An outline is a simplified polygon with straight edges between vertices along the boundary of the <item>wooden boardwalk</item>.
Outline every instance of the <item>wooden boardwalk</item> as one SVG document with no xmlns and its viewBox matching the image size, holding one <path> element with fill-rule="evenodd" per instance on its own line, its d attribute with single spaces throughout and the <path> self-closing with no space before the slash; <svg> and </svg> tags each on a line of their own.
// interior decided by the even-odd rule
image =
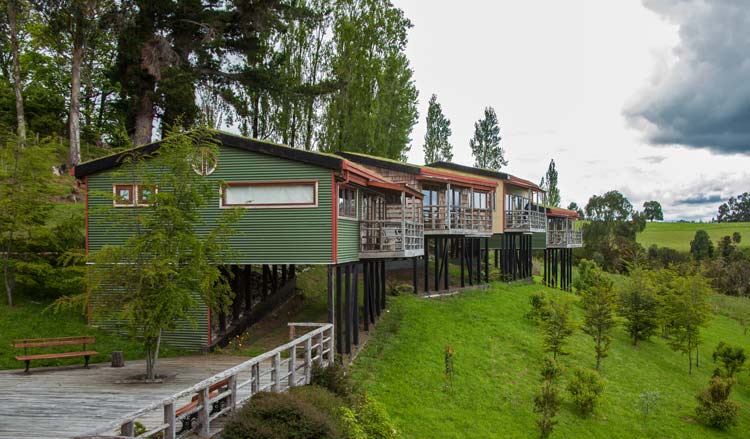
<svg viewBox="0 0 750 439">
<path fill-rule="evenodd" d="M 65 438 L 83 434 L 180 391 L 249 359 L 244 357 L 221 355 L 206 355 L 161 359 L 158 372 L 172 377 L 159 384 L 116 384 L 120 380 L 142 373 L 145 369 L 144 361 L 129 361 L 124 368 L 113 368 L 108 364 L 94 364 L 87 370 L 80 366 L 56 368 L 34 368 L 29 376 L 20 371 L 0 371 L 0 394 L 2 398 L 0 405 L 0 439 L 47 438 Z"/>
</svg>

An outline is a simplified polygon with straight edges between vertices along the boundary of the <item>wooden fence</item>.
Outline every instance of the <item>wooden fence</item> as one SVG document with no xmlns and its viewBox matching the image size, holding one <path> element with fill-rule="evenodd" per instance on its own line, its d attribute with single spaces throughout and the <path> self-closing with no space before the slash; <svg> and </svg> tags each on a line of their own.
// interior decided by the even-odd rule
<svg viewBox="0 0 750 439">
<path fill-rule="evenodd" d="M 332 324 L 306 323 L 289 323 L 291 341 L 285 344 L 204 380 L 190 388 L 186 389 L 88 433 L 77 439 L 110 438 L 147 438 L 159 434 L 165 439 L 174 439 L 196 433 L 203 439 L 218 432 L 211 429 L 211 422 L 235 410 L 245 401 L 261 391 L 280 392 L 295 386 L 309 384 L 313 362 L 319 361 L 325 367 L 334 363 L 334 333 Z M 186 425 L 185 421 L 197 417 L 197 425 L 179 432 L 181 425 Z M 147 427 L 148 431 L 135 435 L 136 421 Z M 299 329 L 307 332 L 295 338 Z M 282 353 L 287 357 L 282 360 Z"/>
</svg>

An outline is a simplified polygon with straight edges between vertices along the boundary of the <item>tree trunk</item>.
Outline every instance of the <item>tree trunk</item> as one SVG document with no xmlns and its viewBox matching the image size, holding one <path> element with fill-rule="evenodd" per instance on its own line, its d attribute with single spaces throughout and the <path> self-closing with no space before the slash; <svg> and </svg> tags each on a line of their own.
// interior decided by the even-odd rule
<svg viewBox="0 0 750 439">
<path fill-rule="evenodd" d="M 4 257 L 4 265 L 3 269 L 4 279 L 4 283 L 6 294 L 6 299 L 8 307 L 13 307 L 13 298 L 14 280 L 14 276 L 12 270 L 10 266 L 10 243 L 6 247 L 6 253 Z"/>
<path fill-rule="evenodd" d="M 152 366 L 154 374 L 154 378 L 156 375 L 156 370 L 158 366 L 159 354 L 160 348 L 161 334 L 162 334 L 160 329 L 159 335 L 157 337 L 155 345 L 155 349 L 153 355 Z"/>
<path fill-rule="evenodd" d="M 79 34 L 83 31 L 77 28 L 78 35 L 74 35 L 74 46 L 72 52 L 71 85 L 71 89 L 69 115 L 69 164 L 74 166 L 81 162 L 80 136 L 80 102 L 81 80 L 81 66 L 83 59 L 84 50 L 83 37 Z"/>
<path fill-rule="evenodd" d="M 152 101 L 148 91 L 139 97 L 139 103 L 137 111 L 135 115 L 135 129 L 133 137 L 133 144 L 136 146 L 147 144 L 151 142 L 154 116 L 154 110 Z"/>
<path fill-rule="evenodd" d="M 15 96 L 17 127 L 17 141 L 20 147 L 24 148 L 26 144 L 26 131 L 24 105 L 23 101 L 22 88 L 18 35 L 17 4 L 18 0 L 8 0 L 7 7 L 10 34 L 12 58 L 13 70 L 13 77 Z"/>
<path fill-rule="evenodd" d="M 252 137 L 257 139 L 259 135 L 259 108 L 260 94 L 257 92 L 253 98 L 253 106 L 252 133 Z"/>
</svg>

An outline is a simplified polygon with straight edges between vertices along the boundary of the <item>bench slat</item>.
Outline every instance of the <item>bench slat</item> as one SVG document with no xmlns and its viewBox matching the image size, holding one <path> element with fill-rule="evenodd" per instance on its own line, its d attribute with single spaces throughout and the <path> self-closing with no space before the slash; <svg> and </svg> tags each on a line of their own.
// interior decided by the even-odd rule
<svg viewBox="0 0 750 439">
<path fill-rule="evenodd" d="M 31 355 L 15 356 L 16 360 L 23 361 L 30 360 L 49 359 L 62 358 L 66 358 L 82 356 L 87 356 L 98 355 L 98 351 L 83 351 L 79 352 L 65 352 L 57 353 L 39 354 Z"/>
<path fill-rule="evenodd" d="M 40 341 L 30 341 L 22 343 L 18 343 L 14 342 L 13 345 L 14 348 L 21 348 L 44 347 L 49 347 L 71 345 L 92 344 L 96 343 L 94 338 L 72 338 L 64 340 Z"/>
</svg>

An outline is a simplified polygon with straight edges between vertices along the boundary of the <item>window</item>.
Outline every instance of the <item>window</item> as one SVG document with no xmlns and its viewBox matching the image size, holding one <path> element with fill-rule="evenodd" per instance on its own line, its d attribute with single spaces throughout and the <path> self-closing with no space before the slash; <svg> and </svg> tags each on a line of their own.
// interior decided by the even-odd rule
<svg viewBox="0 0 750 439">
<path fill-rule="evenodd" d="M 217 160 L 216 156 L 212 150 L 207 148 L 199 148 L 191 155 L 190 160 L 193 170 L 199 175 L 205 176 L 213 173 L 217 166 Z"/>
<path fill-rule="evenodd" d="M 348 187 L 339 187 L 339 199 L 338 203 L 339 211 L 338 215 L 341 217 L 356 219 L 357 217 L 357 193 L 356 189 Z"/>
<path fill-rule="evenodd" d="M 424 197 L 423 202 L 424 205 L 427 206 L 438 205 L 438 193 L 437 189 L 431 188 L 423 188 L 422 192 Z"/>
<path fill-rule="evenodd" d="M 114 199 L 113 203 L 115 207 L 125 207 L 148 206 L 152 204 L 153 200 L 153 196 L 157 191 L 156 187 L 151 184 L 146 185 L 140 184 L 115 184 L 113 187 L 113 195 Z"/>
<path fill-rule="evenodd" d="M 134 195 L 134 184 L 116 184 L 113 187 L 114 206 L 119 207 L 124 207 L 133 206 L 135 198 Z"/>
<path fill-rule="evenodd" d="M 288 182 L 274 182 L 228 183 L 224 186 L 222 197 L 222 206 L 231 207 L 236 206 L 253 208 L 254 207 L 312 207 L 317 206 L 317 181 L 290 181 Z"/>
<path fill-rule="evenodd" d="M 474 208 L 485 209 L 489 208 L 488 207 L 488 194 L 485 192 L 474 192 L 473 197 L 474 195 L 473 206 Z"/>
<path fill-rule="evenodd" d="M 153 196 L 156 190 L 155 186 L 151 185 L 137 185 L 137 205 L 142 206 L 147 206 L 152 204 L 153 200 Z"/>
</svg>

